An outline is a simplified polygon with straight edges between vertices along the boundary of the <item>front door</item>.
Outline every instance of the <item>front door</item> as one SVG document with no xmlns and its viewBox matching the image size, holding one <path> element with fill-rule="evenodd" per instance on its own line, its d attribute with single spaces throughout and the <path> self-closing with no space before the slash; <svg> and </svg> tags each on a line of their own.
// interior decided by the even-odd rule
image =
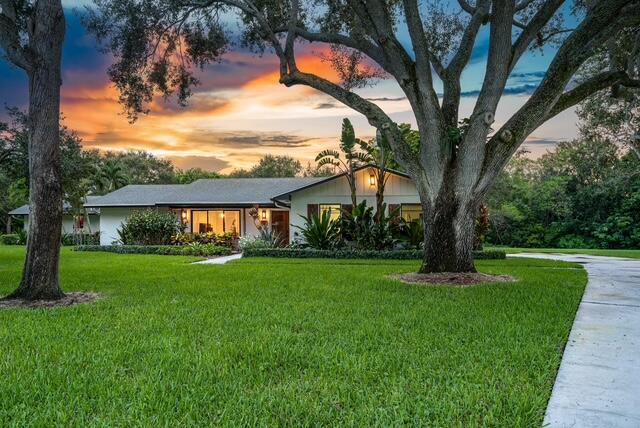
<svg viewBox="0 0 640 428">
<path fill-rule="evenodd" d="M 271 224 L 273 231 L 277 233 L 281 236 L 284 241 L 284 245 L 289 243 L 289 211 L 275 211 L 275 210 L 271 212 Z"/>
</svg>

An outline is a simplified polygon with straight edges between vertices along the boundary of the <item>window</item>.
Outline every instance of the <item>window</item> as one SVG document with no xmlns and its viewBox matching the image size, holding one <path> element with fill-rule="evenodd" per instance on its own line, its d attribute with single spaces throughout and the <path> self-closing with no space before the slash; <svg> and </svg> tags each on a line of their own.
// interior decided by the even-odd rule
<svg viewBox="0 0 640 428">
<path fill-rule="evenodd" d="M 419 204 L 401 204 L 401 217 L 407 222 L 421 221 L 422 217 L 422 206 Z"/>
<path fill-rule="evenodd" d="M 323 216 L 325 212 L 329 212 L 330 218 L 332 220 L 339 220 L 341 215 L 341 205 L 339 204 L 320 204 L 319 206 L 319 210 L 320 216 Z"/>
<path fill-rule="evenodd" d="M 192 210 L 192 233 L 201 233 L 212 232 L 217 234 L 230 233 L 236 235 L 240 235 L 240 211 L 224 210 Z"/>
</svg>

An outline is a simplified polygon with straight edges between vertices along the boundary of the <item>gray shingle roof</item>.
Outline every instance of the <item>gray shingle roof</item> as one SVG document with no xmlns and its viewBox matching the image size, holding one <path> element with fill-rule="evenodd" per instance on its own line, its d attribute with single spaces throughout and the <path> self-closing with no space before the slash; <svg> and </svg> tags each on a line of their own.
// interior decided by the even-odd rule
<svg viewBox="0 0 640 428">
<path fill-rule="evenodd" d="M 29 215 L 29 206 L 30 205 L 26 204 L 13 210 L 8 213 L 10 215 Z M 92 202 L 102 196 L 87 196 L 87 207 Z M 69 203 L 65 202 L 63 206 L 64 211 L 67 212 L 72 208 Z M 95 214 L 99 212 L 99 210 L 88 209 L 88 214 Z"/>
<path fill-rule="evenodd" d="M 265 205 L 273 203 L 272 198 L 278 195 L 325 180 L 321 177 L 294 177 L 290 178 L 239 178 L 217 179 L 202 179 L 186 185 L 130 185 L 91 201 L 85 206 L 98 207 L 176 205 Z"/>
<path fill-rule="evenodd" d="M 129 185 L 115 191 L 97 198 L 86 204 L 86 206 L 96 207 L 107 206 L 134 206 L 141 207 L 167 203 L 178 197 L 185 185 Z"/>
</svg>

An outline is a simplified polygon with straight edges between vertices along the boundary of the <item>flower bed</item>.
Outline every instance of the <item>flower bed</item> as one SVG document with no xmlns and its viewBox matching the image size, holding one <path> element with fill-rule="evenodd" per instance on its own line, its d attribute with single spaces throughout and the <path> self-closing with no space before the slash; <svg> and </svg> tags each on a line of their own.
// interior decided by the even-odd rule
<svg viewBox="0 0 640 428">
<path fill-rule="evenodd" d="M 364 250 L 326 250 L 304 249 L 282 248 L 250 248 L 243 251 L 243 257 L 266 257 L 289 258 L 324 258 L 347 259 L 390 259 L 397 260 L 421 260 L 424 254 L 422 250 L 396 250 L 386 251 Z M 474 257 L 476 260 L 483 259 L 502 259 L 506 258 L 506 253 L 501 250 L 474 251 Z"/>
</svg>

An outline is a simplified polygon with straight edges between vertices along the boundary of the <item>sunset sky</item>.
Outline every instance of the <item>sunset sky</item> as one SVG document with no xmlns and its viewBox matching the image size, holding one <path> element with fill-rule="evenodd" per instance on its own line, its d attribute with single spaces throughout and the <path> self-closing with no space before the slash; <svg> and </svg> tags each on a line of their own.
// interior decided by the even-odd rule
<svg viewBox="0 0 640 428">
<path fill-rule="evenodd" d="M 199 76 L 201 82 L 186 108 L 179 107 L 173 102 L 155 101 L 151 113 L 134 124 L 129 123 L 117 101 L 117 92 L 109 83 L 106 74 L 111 58 L 97 50 L 95 40 L 87 34 L 71 7 L 78 5 L 77 1 L 63 1 L 67 12 L 67 30 L 63 62 L 62 108 L 66 125 L 78 132 L 87 148 L 106 150 L 143 149 L 173 160 L 179 168 L 195 167 L 226 172 L 239 167 L 249 167 L 265 154 L 284 154 L 294 156 L 306 164 L 322 149 L 337 146 L 342 118 L 350 117 L 360 138 L 371 137 L 375 133 L 363 117 L 323 94 L 304 87 L 286 88 L 278 83 L 276 57 L 268 54 L 260 58 L 246 51 L 233 49 L 220 64 L 209 66 Z M 554 52 L 550 48 L 542 52 L 529 53 L 522 59 L 514 72 L 497 113 L 495 128 L 524 103 L 539 82 Z M 577 133 L 575 112 L 567 111 L 535 131 L 525 146 L 536 156 L 551 148 L 558 141 L 573 138 Z M 375 101 L 397 122 L 415 123 L 407 102 L 393 80 L 382 80 L 375 86 L 358 92 Z M 471 63 L 463 75 L 463 99 L 461 117 L 469 116 L 483 78 L 488 41 L 486 29 L 479 35 Z M 0 60 L 0 105 L 26 107 L 27 95 L 27 82 L 23 72 Z M 320 61 L 318 54 L 328 47 L 320 44 L 300 46 L 298 63 L 301 69 L 331 75 L 327 65 Z M 0 120 L 7 116 L 2 110 Z"/>
</svg>

